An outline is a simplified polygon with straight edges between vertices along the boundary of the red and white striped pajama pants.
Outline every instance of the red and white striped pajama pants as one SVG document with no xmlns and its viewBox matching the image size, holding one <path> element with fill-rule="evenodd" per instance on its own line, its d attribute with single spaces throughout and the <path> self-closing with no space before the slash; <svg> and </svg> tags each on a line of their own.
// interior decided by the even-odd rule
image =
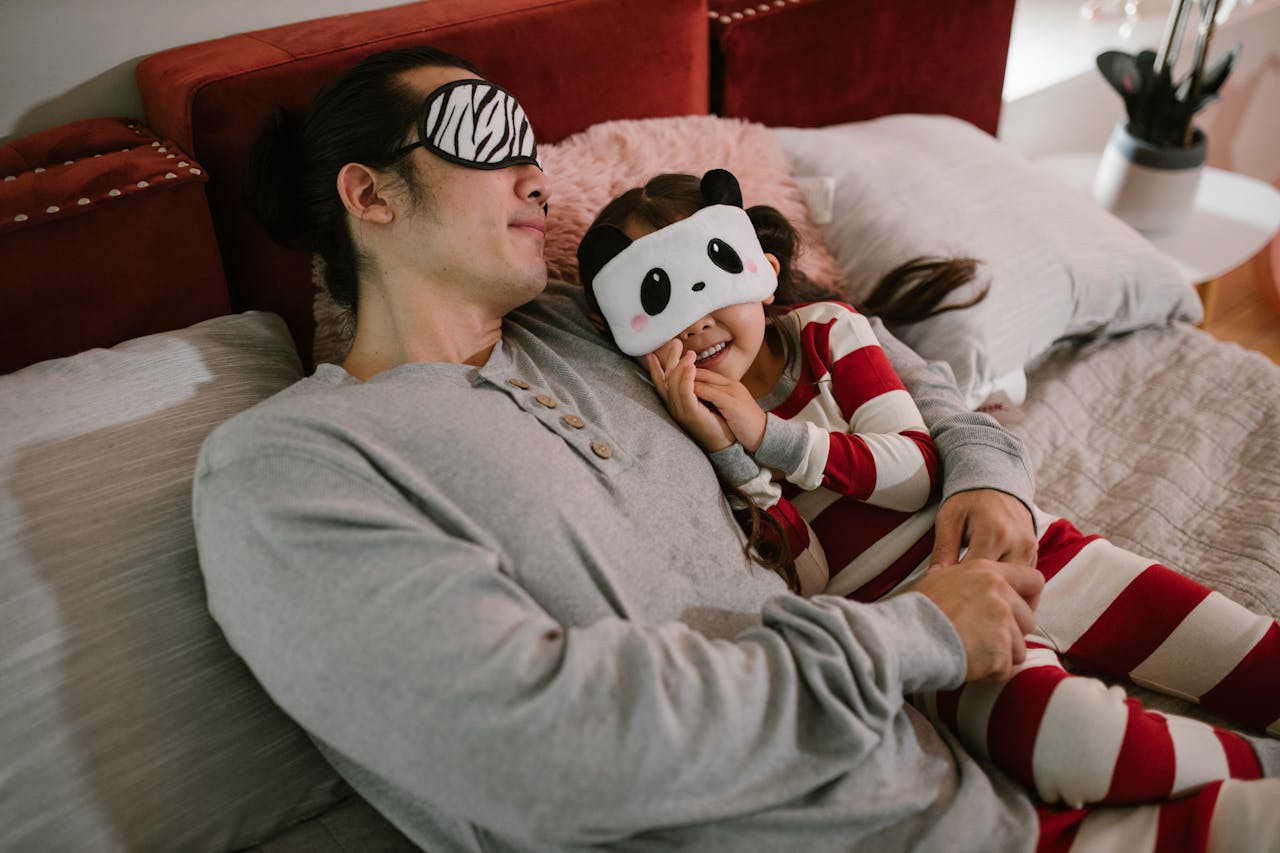
<svg viewBox="0 0 1280 853">
<path fill-rule="evenodd" d="M 1280 778 L 1248 781 L 1228 780 L 1211 783 L 1193 795 L 1156 804 L 1136 806 L 1095 806 L 1079 809 L 1042 805 L 1038 810 L 1040 833 L 1036 853 L 1213 853 L 1277 853 L 1280 849 Z"/>
<path fill-rule="evenodd" d="M 1208 850 L 1242 829 L 1241 817 L 1272 822 L 1272 843 L 1280 849 L 1280 782 L 1240 783 L 1264 775 L 1259 753 L 1268 752 L 1272 769 L 1280 765 L 1280 740 L 1246 736 L 1184 717 L 1148 711 L 1118 688 L 1078 672 L 1122 679 L 1196 702 L 1252 730 L 1280 736 L 1280 628 L 1274 619 L 1254 613 L 1190 579 L 1095 536 L 1084 536 L 1067 521 L 1038 513 L 1037 526 L 1042 530 L 1037 567 L 1047 580 L 1037 614 L 1038 632 L 1028 637 L 1028 657 L 1007 682 L 974 683 L 916 701 L 932 718 L 954 731 L 974 754 L 987 758 L 1050 804 L 1042 809 L 1042 850 L 1106 849 L 1089 840 L 1102 829 L 1124 821 L 1133 842 L 1117 848 L 1132 853 L 1170 849 Z M 1140 808 L 1079 808 L 1088 804 L 1156 804 Z M 1256 849 L 1248 845 L 1217 849 Z"/>
</svg>

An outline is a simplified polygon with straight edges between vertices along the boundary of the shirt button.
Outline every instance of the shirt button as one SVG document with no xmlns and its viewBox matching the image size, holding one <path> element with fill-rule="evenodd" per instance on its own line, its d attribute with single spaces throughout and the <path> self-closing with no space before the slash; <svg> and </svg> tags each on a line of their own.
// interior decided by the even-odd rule
<svg viewBox="0 0 1280 853">
<path fill-rule="evenodd" d="M 521 378 L 517 377 L 507 380 L 508 384 L 517 388 L 524 390 L 530 389 L 530 384 Z"/>
<path fill-rule="evenodd" d="M 613 451 L 610 445 L 602 441 L 593 441 L 591 444 L 592 451 L 599 457 L 603 459 L 608 459 L 613 455 Z"/>
<path fill-rule="evenodd" d="M 575 429 L 581 429 L 585 427 L 585 420 L 581 417 L 575 414 L 565 414 L 561 419 L 565 424 Z"/>
<path fill-rule="evenodd" d="M 558 404 L 554 398 L 545 394 L 538 394 L 534 399 L 542 405 L 548 408 L 555 408 Z"/>
</svg>

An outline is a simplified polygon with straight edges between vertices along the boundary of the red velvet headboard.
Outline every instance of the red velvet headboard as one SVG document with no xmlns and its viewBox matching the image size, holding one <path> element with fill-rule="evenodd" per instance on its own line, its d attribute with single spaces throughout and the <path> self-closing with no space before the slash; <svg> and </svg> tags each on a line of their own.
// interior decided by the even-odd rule
<svg viewBox="0 0 1280 853">
<path fill-rule="evenodd" d="M 703 0 L 432 0 L 374 11 L 304 22 L 173 49 L 146 58 L 138 67 L 138 80 L 149 125 L 186 148 L 208 168 L 210 202 L 219 233 L 234 309 L 262 308 L 284 316 L 306 360 L 313 331 L 309 261 L 305 253 L 279 248 L 264 235 L 240 198 L 249 147 L 276 104 L 300 112 L 327 79 L 372 52 L 415 44 L 431 44 L 467 58 L 520 97 L 541 140 L 553 141 L 607 119 L 706 113 L 708 102 L 708 19 Z"/>
<path fill-rule="evenodd" d="M 816 127 L 896 113 L 933 113 L 955 115 L 995 135 L 996 131 L 1015 0 L 756 0 L 709 0 L 713 18 L 713 70 L 712 109 L 720 115 L 747 118 L 774 127 Z"/>
</svg>

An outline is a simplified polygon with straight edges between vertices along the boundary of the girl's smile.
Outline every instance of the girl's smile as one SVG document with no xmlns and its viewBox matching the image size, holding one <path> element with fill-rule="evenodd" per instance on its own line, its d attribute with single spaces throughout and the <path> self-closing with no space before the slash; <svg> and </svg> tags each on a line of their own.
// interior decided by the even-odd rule
<svg viewBox="0 0 1280 853">
<path fill-rule="evenodd" d="M 730 341 L 724 341 L 713 345 L 697 353 L 695 364 L 701 368 L 713 369 L 718 364 L 727 358 L 729 354 L 728 350 L 731 345 Z"/>
<path fill-rule="evenodd" d="M 717 309 L 693 323 L 677 336 L 683 351 L 695 353 L 695 367 L 708 370 L 735 381 L 741 381 L 752 369 L 762 352 L 766 326 L 765 303 L 773 301 L 771 297 L 764 302 L 757 301 L 734 304 Z M 762 355 L 767 359 L 770 354 L 766 351 Z"/>
</svg>

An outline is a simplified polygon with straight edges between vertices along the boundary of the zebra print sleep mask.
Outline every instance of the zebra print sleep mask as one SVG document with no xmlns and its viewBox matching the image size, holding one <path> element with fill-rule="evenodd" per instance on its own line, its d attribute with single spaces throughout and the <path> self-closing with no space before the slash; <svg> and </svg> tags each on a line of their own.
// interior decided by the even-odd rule
<svg viewBox="0 0 1280 853">
<path fill-rule="evenodd" d="M 418 115 L 419 140 L 396 151 L 394 157 L 398 157 L 419 146 L 448 161 L 464 167 L 486 170 L 494 170 L 522 164 L 532 164 L 541 169 L 532 128 L 523 109 L 511 93 L 496 84 L 480 79 L 465 79 L 447 83 L 432 91 L 425 99 Z"/>
</svg>

